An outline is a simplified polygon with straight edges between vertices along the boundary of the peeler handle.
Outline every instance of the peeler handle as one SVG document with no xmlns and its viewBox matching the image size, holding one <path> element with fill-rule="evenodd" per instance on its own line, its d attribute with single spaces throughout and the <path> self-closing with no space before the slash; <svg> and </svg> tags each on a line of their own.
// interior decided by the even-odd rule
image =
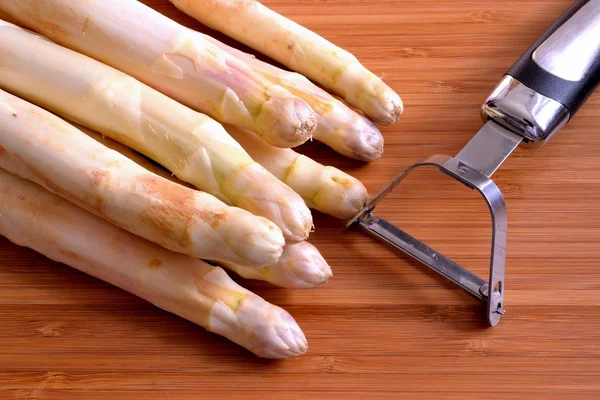
<svg viewBox="0 0 600 400">
<path fill-rule="evenodd" d="M 543 144 L 567 123 L 594 91 L 600 82 L 600 0 L 579 0 L 574 3 L 521 57 L 509 70 L 501 82 L 484 104 L 482 114 L 484 120 L 492 120 L 525 138 L 527 142 L 539 142 Z"/>
</svg>

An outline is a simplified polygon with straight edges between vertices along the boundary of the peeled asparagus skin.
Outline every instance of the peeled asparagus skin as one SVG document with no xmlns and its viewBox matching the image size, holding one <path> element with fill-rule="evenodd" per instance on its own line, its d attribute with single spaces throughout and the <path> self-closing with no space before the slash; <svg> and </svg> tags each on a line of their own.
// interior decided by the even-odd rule
<svg viewBox="0 0 600 400">
<path fill-rule="evenodd" d="M 307 238 L 313 224 L 310 211 L 299 196 L 253 160 L 236 141 L 232 139 L 219 123 L 205 115 L 198 113 L 123 73 L 88 57 L 58 45 L 36 34 L 11 24 L 0 22 L 0 86 L 63 117 L 89 127 L 137 150 L 159 163 L 183 180 L 231 205 L 237 206 L 276 222 L 289 242 L 296 242 Z"/>
<path fill-rule="evenodd" d="M 350 104 L 360 109 L 368 116 L 380 124 L 388 125 L 396 122 L 403 111 L 403 105 L 399 96 L 378 77 L 368 70 L 350 53 L 336 46 L 317 34 L 271 10 L 255 0 L 169 0 L 178 8 L 206 25 L 227 35 L 267 55 L 295 71 L 300 73 L 339 94 Z"/>
<path fill-rule="evenodd" d="M 307 242 L 296 243 L 298 244 L 285 245 L 283 254 L 275 264 L 258 268 L 250 268 L 228 263 L 218 263 L 222 266 L 233 271 L 244 278 L 256 280 L 266 281 L 280 287 L 291 289 L 305 289 L 314 288 L 326 284 L 333 274 L 331 268 L 315 246 Z"/>
<path fill-rule="evenodd" d="M 249 54 L 226 45 L 208 36 L 207 40 L 211 41 L 221 49 L 244 61 L 264 77 L 274 83 L 284 87 L 307 102 L 317 114 L 318 122 L 313 138 L 327 145 L 339 153 L 348 157 L 364 161 L 374 161 L 382 157 L 384 141 L 383 136 L 375 124 L 367 118 L 353 110 L 345 104 L 311 82 L 302 75 L 284 70 L 257 59 L 254 55 Z"/>
<path fill-rule="evenodd" d="M 89 0 L 85 1 L 65 0 L 0 0 L 0 10 L 22 25 L 41 33 L 54 41 L 95 58 L 136 78 L 177 100 L 220 121 L 247 128 L 259 133 L 263 139 L 276 146 L 287 147 L 297 146 L 310 138 L 316 126 L 316 115 L 306 103 L 285 89 L 266 80 L 240 60 L 220 50 L 201 36 L 135 0 Z"/>
<path fill-rule="evenodd" d="M 213 267 L 197 259 L 169 251 L 109 223 L 30 182 L 0 169 L 0 234 L 19 245 L 29 247 L 56 261 L 64 263 L 134 294 L 167 311 L 183 317 L 248 349 L 258 356 L 270 358 L 284 358 L 303 354 L 307 349 L 307 343 L 303 333 L 295 321 L 285 310 L 273 305 L 238 285 L 220 268 Z"/>
<path fill-rule="evenodd" d="M 369 196 L 365 187 L 355 178 L 334 167 L 323 165 L 290 149 L 282 149 L 271 146 L 263 142 L 252 132 L 233 127 L 226 126 L 227 131 L 238 141 L 251 156 L 279 179 L 288 185 L 302 197 L 309 207 L 341 219 L 349 219 L 355 216 L 367 202 Z"/>
<path fill-rule="evenodd" d="M 43 109 L 0 90 L 0 167 L 34 182 L 116 225 L 169 249 L 196 257 L 258 267 L 274 262 L 281 256 L 284 239 L 278 227 L 270 221 L 241 209 L 228 206 L 211 195 L 183 187 L 151 173 L 120 154 L 102 145 L 65 121 Z"/>
</svg>

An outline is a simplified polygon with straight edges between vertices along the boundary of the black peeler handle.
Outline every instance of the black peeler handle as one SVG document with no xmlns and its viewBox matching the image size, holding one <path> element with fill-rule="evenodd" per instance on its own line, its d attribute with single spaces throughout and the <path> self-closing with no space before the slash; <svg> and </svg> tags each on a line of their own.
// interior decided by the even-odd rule
<svg viewBox="0 0 600 400">
<path fill-rule="evenodd" d="M 595 90 L 600 82 L 600 0 L 579 0 L 574 3 L 522 56 L 510 69 L 502 81 L 483 106 L 483 115 L 486 120 L 494 120 L 515 133 L 522 135 L 528 141 L 546 141 L 566 124 Z"/>
<path fill-rule="evenodd" d="M 535 91 L 564 105 L 574 115 L 596 88 L 600 81 L 600 0 L 584 0 L 575 2 L 522 56 L 509 70 L 508 74 Z"/>
</svg>

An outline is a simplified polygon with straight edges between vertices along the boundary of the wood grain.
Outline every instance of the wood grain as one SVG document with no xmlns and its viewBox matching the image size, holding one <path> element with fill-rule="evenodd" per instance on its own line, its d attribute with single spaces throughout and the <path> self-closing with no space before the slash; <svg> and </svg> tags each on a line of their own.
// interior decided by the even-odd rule
<svg viewBox="0 0 600 400">
<path fill-rule="evenodd" d="M 598 209 L 600 190 L 600 98 L 594 95 L 568 127 L 547 146 L 535 152 L 518 150 L 494 177 L 506 196 L 509 212 L 506 316 L 496 329 L 485 328 L 481 305 L 425 269 L 357 232 L 342 233 L 343 222 L 315 214 L 317 229 L 312 238 L 334 268 L 334 277 L 328 286 L 312 291 L 288 291 L 249 281 L 243 285 L 289 310 L 305 330 L 310 346 L 307 356 L 282 362 L 259 360 L 233 344 L 104 283 L 0 239 L 0 399 L 247 399 L 428 399 L 592 399 L 600 392 L 600 215 Z M 479 105 L 513 61 L 572 1 L 566 0 L 402 0 L 271 0 L 264 3 L 349 50 L 402 94 L 407 110 L 399 125 L 383 129 L 386 139 L 385 158 L 369 166 L 341 158 L 315 142 L 300 150 L 320 161 L 337 166 L 361 178 L 373 195 L 404 167 L 432 153 L 455 154 L 480 126 Z M 491 228 L 484 205 L 472 192 L 439 175 L 427 171 L 414 176 L 380 207 L 379 212 L 480 274 L 485 274 Z M 148 4 L 191 27 L 207 31 L 164 0 L 146 0 Z"/>
</svg>

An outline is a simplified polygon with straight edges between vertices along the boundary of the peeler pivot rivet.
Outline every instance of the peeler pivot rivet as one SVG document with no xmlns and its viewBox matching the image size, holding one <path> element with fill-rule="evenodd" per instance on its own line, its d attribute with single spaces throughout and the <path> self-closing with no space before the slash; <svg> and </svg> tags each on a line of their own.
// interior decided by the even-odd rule
<svg viewBox="0 0 600 400">
<path fill-rule="evenodd" d="M 479 290 L 482 295 L 486 297 L 488 296 L 489 290 L 489 285 L 487 284 L 485 284 L 481 286 Z"/>
</svg>

